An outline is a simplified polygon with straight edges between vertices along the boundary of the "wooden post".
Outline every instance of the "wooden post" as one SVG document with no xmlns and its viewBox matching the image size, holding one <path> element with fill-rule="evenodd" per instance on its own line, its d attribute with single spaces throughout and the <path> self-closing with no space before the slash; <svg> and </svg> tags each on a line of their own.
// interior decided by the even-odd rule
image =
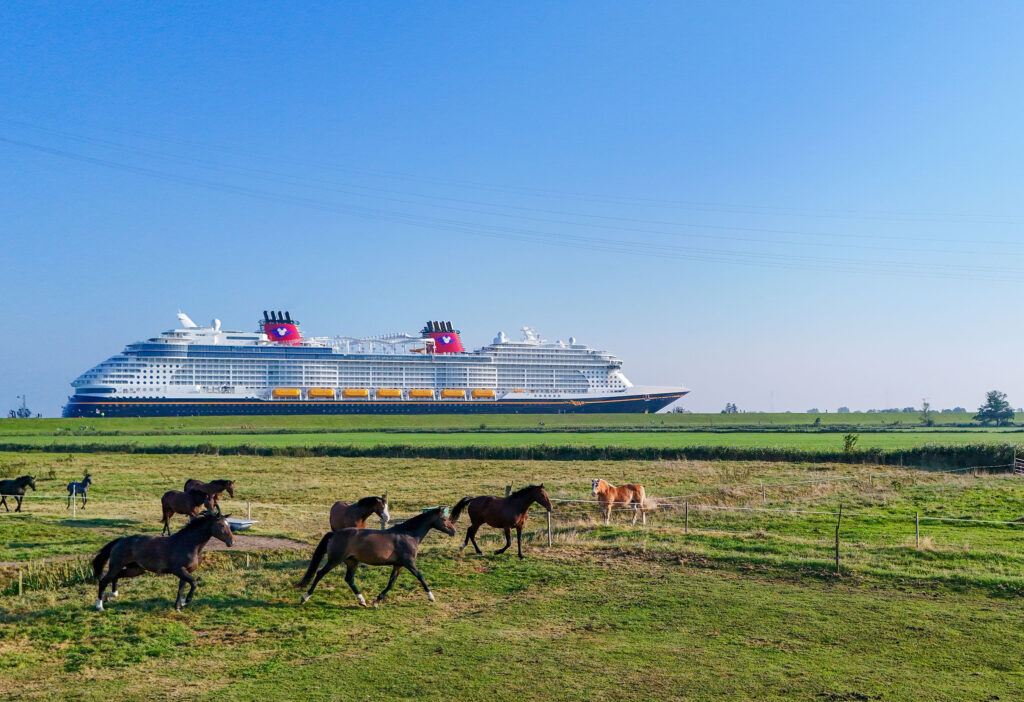
<svg viewBox="0 0 1024 702">
<path fill-rule="evenodd" d="M 512 491 L 512 489 L 513 483 L 511 483 L 506 486 L 505 491 L 505 498 L 509 497 Z"/>
<path fill-rule="evenodd" d="M 684 533 L 688 535 L 688 500 L 684 502 Z"/>
<path fill-rule="evenodd" d="M 18 596 L 21 597 L 23 592 L 23 570 L 19 567 L 18 574 Z"/>
<path fill-rule="evenodd" d="M 246 556 L 246 562 L 245 564 L 247 569 L 250 565 L 250 555 L 247 551 Z"/>
<path fill-rule="evenodd" d="M 915 525 L 916 541 L 916 545 L 919 550 L 920 547 L 920 537 L 919 516 L 919 512 L 915 512 Z"/>
<path fill-rule="evenodd" d="M 871 473 L 869 473 L 869 486 L 872 490 L 873 488 L 873 474 Z"/>
<path fill-rule="evenodd" d="M 761 483 L 762 500 L 762 504 L 766 504 L 766 499 L 765 486 L 763 480 Z"/>
<path fill-rule="evenodd" d="M 251 501 L 247 501 L 247 519 L 251 520 Z"/>
<path fill-rule="evenodd" d="M 835 557 L 836 575 L 840 574 L 840 549 L 839 534 L 842 515 L 842 504 L 840 504 L 837 522 L 835 530 Z"/>
<path fill-rule="evenodd" d="M 549 509 L 547 512 L 547 533 L 548 547 L 552 546 L 552 514 Z"/>
</svg>

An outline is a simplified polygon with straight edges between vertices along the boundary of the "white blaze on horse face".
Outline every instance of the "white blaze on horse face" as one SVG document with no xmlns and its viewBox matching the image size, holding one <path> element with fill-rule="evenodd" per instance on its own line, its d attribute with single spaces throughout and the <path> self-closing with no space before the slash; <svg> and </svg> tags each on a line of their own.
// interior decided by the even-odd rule
<svg viewBox="0 0 1024 702">
<path fill-rule="evenodd" d="M 387 523 L 390 519 L 390 515 L 387 503 L 385 505 L 381 517 L 382 522 Z"/>
<path fill-rule="evenodd" d="M 592 496 L 597 496 L 598 492 L 597 489 L 598 483 L 598 479 L 593 479 L 592 482 Z"/>
</svg>

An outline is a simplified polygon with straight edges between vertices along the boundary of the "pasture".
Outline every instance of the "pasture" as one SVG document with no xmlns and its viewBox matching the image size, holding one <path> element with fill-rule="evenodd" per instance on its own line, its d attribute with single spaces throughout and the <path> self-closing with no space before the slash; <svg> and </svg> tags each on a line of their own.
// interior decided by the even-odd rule
<svg viewBox="0 0 1024 702">
<path fill-rule="evenodd" d="M 1019 697 L 1023 694 L 1024 526 L 928 521 L 929 516 L 1017 522 L 1024 517 L 1024 479 L 1007 475 L 940 473 L 880 466 L 688 461 L 614 462 L 287 458 L 232 456 L 11 453 L 0 455 L 4 471 L 39 475 L 37 498 L 30 491 L 24 514 L 0 514 L 0 695 L 28 699 L 300 698 L 549 699 L 782 698 L 878 699 Z M 300 607 L 297 582 L 335 499 L 387 492 L 395 518 L 468 495 L 503 494 L 505 485 L 544 482 L 553 500 L 589 500 L 591 477 L 640 482 L 666 505 L 652 513 L 649 526 L 631 528 L 624 512 L 605 527 L 594 504 L 556 501 L 550 548 L 544 512 L 534 507 L 525 542 L 526 560 L 490 554 L 504 540 L 486 527 L 478 537 L 486 555 L 458 554 L 468 521 L 461 518 L 455 538 L 432 533 L 425 541 L 419 564 L 438 599 L 430 605 L 412 576 L 400 575 L 389 602 L 376 611 L 359 608 L 337 570 L 322 581 L 314 599 Z M 149 575 L 122 583 L 120 597 L 102 614 L 90 610 L 95 590 L 76 561 L 118 534 L 160 531 L 159 495 L 190 477 L 235 479 L 237 499 L 223 498 L 224 511 L 239 514 L 250 502 L 259 535 L 304 541 L 306 548 L 209 552 L 195 601 L 179 615 L 172 610 L 174 579 Z M 61 499 L 47 499 L 86 471 L 93 475 L 89 506 L 72 520 Z M 356 578 L 368 597 L 383 589 L 389 569 L 361 568 Z M 841 527 L 841 575 L 833 571 L 835 512 L 841 502 L 845 514 Z M 669 497 L 685 495 L 689 519 Z M 27 585 L 18 597 L 16 578 L 19 567 Z M 922 518 L 920 546 L 915 538 L 915 514 Z"/>
</svg>

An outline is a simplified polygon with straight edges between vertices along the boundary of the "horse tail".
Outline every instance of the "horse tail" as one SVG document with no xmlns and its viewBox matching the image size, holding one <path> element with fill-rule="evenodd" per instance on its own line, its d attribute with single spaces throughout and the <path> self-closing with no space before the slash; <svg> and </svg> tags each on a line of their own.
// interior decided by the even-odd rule
<svg viewBox="0 0 1024 702">
<path fill-rule="evenodd" d="M 458 501 L 451 510 L 449 520 L 451 523 L 455 523 L 463 510 L 474 498 L 470 496 L 467 496 Z"/>
<path fill-rule="evenodd" d="M 111 541 L 101 548 L 92 561 L 94 576 L 98 581 L 114 547 L 121 539 L 119 538 Z"/>
<path fill-rule="evenodd" d="M 643 508 L 645 505 L 645 499 L 646 499 L 644 487 L 640 485 L 636 485 L 634 489 L 634 497 L 639 507 Z"/>
<path fill-rule="evenodd" d="M 335 532 L 327 532 L 316 547 L 307 570 L 302 578 L 297 585 L 299 587 L 305 587 L 311 581 L 316 570 L 326 551 L 331 538 Z"/>
</svg>

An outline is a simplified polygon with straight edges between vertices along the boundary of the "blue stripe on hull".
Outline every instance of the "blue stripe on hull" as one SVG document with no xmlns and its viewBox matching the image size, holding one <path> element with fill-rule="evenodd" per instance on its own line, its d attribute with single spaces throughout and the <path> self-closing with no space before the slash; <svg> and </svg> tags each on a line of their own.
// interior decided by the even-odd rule
<svg viewBox="0 0 1024 702">
<path fill-rule="evenodd" d="M 73 396 L 63 410 L 63 416 L 68 418 L 205 416 L 228 415 L 318 415 L 377 414 L 395 415 L 418 414 L 504 414 L 523 413 L 546 414 L 573 413 L 633 413 L 656 412 L 683 396 L 685 391 L 592 400 L 545 400 L 443 401 L 298 401 L 222 400 L 161 401 L 97 399 Z"/>
</svg>

